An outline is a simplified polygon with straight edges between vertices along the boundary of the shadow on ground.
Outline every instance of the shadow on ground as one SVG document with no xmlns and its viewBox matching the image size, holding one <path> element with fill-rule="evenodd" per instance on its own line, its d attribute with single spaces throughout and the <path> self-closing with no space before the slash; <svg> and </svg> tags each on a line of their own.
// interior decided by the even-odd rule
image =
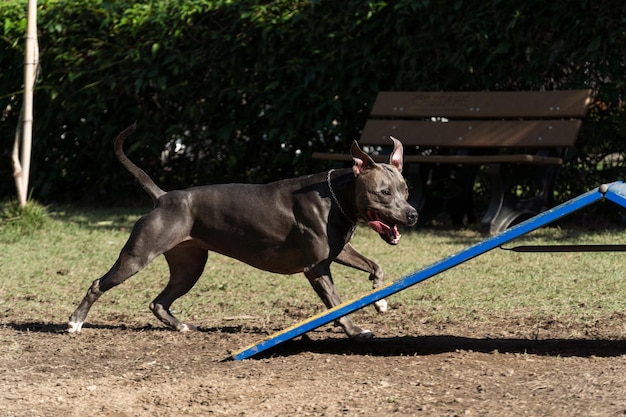
<svg viewBox="0 0 626 417">
<path fill-rule="evenodd" d="M 358 342 L 342 337 L 332 337 L 313 340 L 306 335 L 289 341 L 258 354 L 253 358 L 285 357 L 307 352 L 332 355 L 355 355 L 384 357 L 395 356 L 426 356 L 460 351 L 490 353 L 526 354 L 530 355 L 570 357 L 614 357 L 626 354 L 626 339 L 591 339 L 555 338 L 537 339 L 515 338 L 479 338 L 449 335 L 404 336 L 398 337 L 380 337 Z M 58 334 L 65 333 L 66 324 L 25 322 L 23 323 L 7 323 L 3 326 L 22 332 Z M 134 332 L 172 332 L 167 328 L 148 325 L 135 327 L 122 325 L 85 324 L 85 328 Z M 259 329 L 244 329 L 240 326 L 217 326 L 200 328 L 199 331 L 204 333 L 233 334 L 250 334 L 256 337 L 267 336 L 267 332 Z"/>
<path fill-rule="evenodd" d="M 533 355 L 571 357 L 614 357 L 626 354 L 626 340 L 558 339 L 539 339 L 535 340 L 519 338 L 477 338 L 448 335 L 417 336 L 409 336 L 382 338 L 376 338 L 365 341 L 357 342 L 346 339 L 336 339 L 312 340 L 306 337 L 284 343 L 258 355 L 259 358 L 296 355 L 303 352 L 311 352 L 325 354 L 343 355 L 392 356 L 425 356 L 460 351 L 492 353 L 526 354 Z"/>
</svg>

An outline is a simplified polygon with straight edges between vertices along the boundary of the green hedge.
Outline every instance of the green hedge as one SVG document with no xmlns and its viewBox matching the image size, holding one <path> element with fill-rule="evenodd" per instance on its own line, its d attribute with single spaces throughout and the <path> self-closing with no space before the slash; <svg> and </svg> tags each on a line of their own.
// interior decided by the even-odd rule
<svg viewBox="0 0 626 417">
<path fill-rule="evenodd" d="M 593 88 L 600 103 L 589 116 L 577 152 L 561 181 L 563 196 L 597 184 L 598 178 L 623 176 L 623 163 L 615 158 L 608 164 L 602 157 L 611 152 L 626 152 L 624 107 L 626 40 L 626 3 L 620 0 L 582 0 L 557 2 L 497 0 L 459 0 L 444 2 L 425 0 L 367 1 L 359 0 L 144 1 L 39 0 L 39 16 L 41 73 L 35 99 L 35 137 L 32 173 L 33 196 L 39 200 L 108 201 L 136 195 L 138 188 L 114 158 L 111 143 L 116 134 L 136 119 L 140 126 L 128 143 L 128 153 L 166 189 L 193 184 L 238 181 L 261 182 L 322 169 L 321 163 L 308 158 L 313 150 L 346 150 L 350 141 L 357 138 L 378 90 L 515 90 Z M 26 0 L 1 0 L 0 87 L 2 154 L 0 161 L 0 197 L 14 194 L 9 158 L 21 97 Z M 175 151 L 176 142 L 186 145 L 183 153 Z"/>
</svg>

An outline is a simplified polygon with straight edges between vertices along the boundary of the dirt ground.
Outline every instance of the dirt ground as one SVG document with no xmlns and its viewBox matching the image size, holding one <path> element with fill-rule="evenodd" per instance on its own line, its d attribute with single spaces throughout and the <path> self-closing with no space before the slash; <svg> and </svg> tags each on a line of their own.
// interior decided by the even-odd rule
<svg viewBox="0 0 626 417">
<path fill-rule="evenodd" d="M 223 361 L 230 353 L 262 339 L 268 333 L 240 319 L 202 325 L 197 332 L 180 334 L 152 324 L 138 327 L 109 323 L 92 324 L 77 335 L 64 333 L 65 324 L 14 322 L 0 324 L 0 416 L 113 416 L 379 416 L 383 415 L 414 416 L 617 416 L 626 414 L 626 316 L 614 316 L 605 321 L 586 325 L 497 318 L 483 322 L 430 324 L 408 314 L 403 329 L 387 328 L 382 318 L 371 325 L 378 337 L 360 344 L 346 339 L 338 330 L 328 325 L 255 358 L 242 361 Z M 270 333 L 290 323 L 276 324 Z"/>
</svg>

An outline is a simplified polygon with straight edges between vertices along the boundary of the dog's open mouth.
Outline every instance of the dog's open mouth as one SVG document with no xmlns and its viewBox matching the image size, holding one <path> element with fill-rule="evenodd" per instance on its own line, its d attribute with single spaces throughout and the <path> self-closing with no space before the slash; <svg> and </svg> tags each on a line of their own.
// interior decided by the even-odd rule
<svg viewBox="0 0 626 417">
<path fill-rule="evenodd" d="M 401 235 L 398 230 L 397 225 L 390 220 L 386 218 L 379 213 L 372 210 L 368 210 L 367 213 L 369 219 L 368 224 L 371 228 L 379 234 L 383 240 L 390 244 L 394 245 L 398 244 L 400 239 Z"/>
</svg>

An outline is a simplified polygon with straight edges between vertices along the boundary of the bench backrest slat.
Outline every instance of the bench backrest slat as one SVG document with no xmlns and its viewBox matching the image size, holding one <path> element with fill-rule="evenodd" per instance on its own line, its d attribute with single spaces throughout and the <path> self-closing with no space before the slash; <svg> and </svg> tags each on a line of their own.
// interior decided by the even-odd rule
<svg viewBox="0 0 626 417">
<path fill-rule="evenodd" d="M 591 90 L 583 90 L 482 92 L 379 92 L 371 113 L 371 117 L 413 118 L 418 117 L 426 118 L 433 117 L 484 119 L 505 118 L 581 118 L 585 116 L 592 97 Z"/>
<path fill-rule="evenodd" d="M 498 120 L 486 121 L 482 120 L 437 122 L 420 120 L 401 120 L 369 119 L 366 124 L 362 133 L 359 143 L 363 145 L 373 145 L 390 146 L 389 135 L 394 136 L 401 140 L 405 146 L 442 147 L 497 147 L 501 148 L 512 147 L 566 147 L 573 146 L 582 123 L 580 119 L 552 120 Z"/>
</svg>

